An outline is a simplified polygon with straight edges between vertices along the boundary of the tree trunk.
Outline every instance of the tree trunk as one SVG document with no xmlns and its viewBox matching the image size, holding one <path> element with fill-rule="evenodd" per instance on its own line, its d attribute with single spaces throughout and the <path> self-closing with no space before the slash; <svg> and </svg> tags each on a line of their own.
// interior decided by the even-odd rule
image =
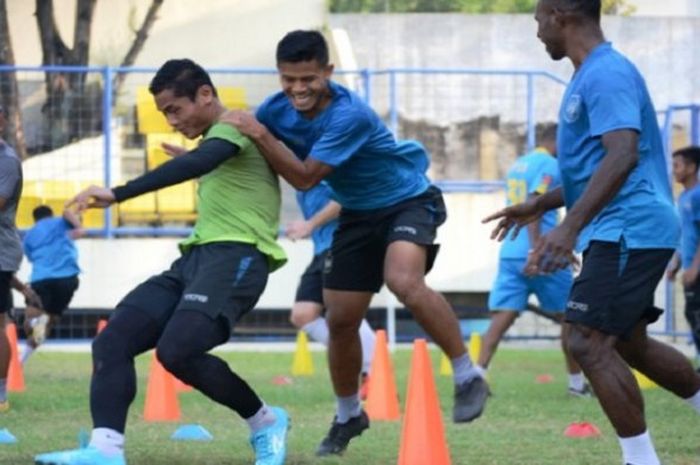
<svg viewBox="0 0 700 465">
<path fill-rule="evenodd" d="M 131 46 L 121 63 L 119 67 L 127 67 L 133 65 L 138 55 L 141 51 L 148 37 L 150 31 L 157 18 L 157 13 L 165 0 L 153 0 L 146 14 L 143 22 L 138 30 Z M 113 89 L 112 100 L 114 106 L 123 84 L 126 78 L 126 73 L 119 73 L 114 77 L 113 84 Z"/>
<path fill-rule="evenodd" d="M 16 150 L 21 159 L 26 159 L 27 155 L 21 116 L 21 110 L 19 104 L 19 94 L 17 81 L 15 72 L 0 72 L 0 103 L 5 110 L 9 124 L 9 128 L 6 128 L 7 135 L 0 134 L 0 136 L 6 139 Z M 0 64 L 5 65 L 15 65 L 14 56 L 9 28 L 6 0 L 0 0 Z"/>
</svg>

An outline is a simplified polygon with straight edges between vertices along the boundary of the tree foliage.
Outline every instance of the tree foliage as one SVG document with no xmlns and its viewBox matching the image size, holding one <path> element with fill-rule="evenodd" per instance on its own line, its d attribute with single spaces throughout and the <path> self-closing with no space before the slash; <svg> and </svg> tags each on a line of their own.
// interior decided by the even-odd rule
<svg viewBox="0 0 700 465">
<path fill-rule="evenodd" d="M 400 13 L 439 12 L 458 12 L 475 14 L 498 13 L 533 13 L 538 0 L 330 0 L 329 6 L 331 13 L 379 13 L 383 12 Z M 629 0 L 602 0 L 602 10 L 604 14 L 631 14 L 635 8 L 629 4 Z"/>
</svg>

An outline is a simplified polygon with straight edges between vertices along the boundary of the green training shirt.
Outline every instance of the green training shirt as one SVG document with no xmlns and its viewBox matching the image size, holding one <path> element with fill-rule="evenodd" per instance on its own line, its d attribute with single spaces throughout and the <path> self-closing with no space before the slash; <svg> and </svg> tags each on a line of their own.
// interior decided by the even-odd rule
<svg viewBox="0 0 700 465">
<path fill-rule="evenodd" d="M 216 242 L 238 242 L 254 244 L 260 252 L 267 256 L 271 272 L 283 265 L 287 259 L 285 252 L 276 240 L 278 235 L 281 198 L 278 178 L 252 142 L 229 124 L 215 123 L 204 135 L 204 139 L 219 138 L 239 146 L 241 151 L 209 173 L 200 178 L 197 194 L 198 202 L 198 217 L 191 235 L 179 244 L 183 254 L 192 246 Z"/>
</svg>

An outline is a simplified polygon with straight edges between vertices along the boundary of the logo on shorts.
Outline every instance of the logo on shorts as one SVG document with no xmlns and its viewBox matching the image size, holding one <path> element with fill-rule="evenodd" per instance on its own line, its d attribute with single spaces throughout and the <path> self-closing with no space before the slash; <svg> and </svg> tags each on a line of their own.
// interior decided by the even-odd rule
<svg viewBox="0 0 700 465">
<path fill-rule="evenodd" d="M 583 312 L 587 312 L 589 309 L 589 305 L 586 303 L 577 302 L 573 301 L 569 301 L 567 304 L 567 309 L 569 310 Z"/>
<path fill-rule="evenodd" d="M 569 98 L 566 104 L 564 114 L 565 120 L 569 123 L 573 123 L 577 121 L 581 113 L 582 99 L 581 94 L 572 94 Z"/>
<path fill-rule="evenodd" d="M 413 235 L 417 235 L 417 229 L 411 226 L 397 226 L 394 228 L 394 232 L 398 233 L 400 232 L 407 233 Z"/>
<path fill-rule="evenodd" d="M 192 302 L 207 303 L 208 301 L 208 297 L 209 296 L 200 294 L 188 293 L 189 294 L 184 294 L 183 299 L 183 300 Z"/>
<path fill-rule="evenodd" d="M 329 274 L 332 269 L 333 262 L 333 258 L 331 254 L 330 253 L 325 256 L 325 257 L 323 265 L 323 270 L 324 274 Z"/>
</svg>

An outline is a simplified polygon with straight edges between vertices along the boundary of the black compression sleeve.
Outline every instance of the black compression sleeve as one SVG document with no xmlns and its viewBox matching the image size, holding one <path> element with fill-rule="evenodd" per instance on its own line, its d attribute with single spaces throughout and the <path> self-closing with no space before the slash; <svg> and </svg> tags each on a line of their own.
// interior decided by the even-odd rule
<svg viewBox="0 0 700 465">
<path fill-rule="evenodd" d="M 240 150 L 239 146 L 222 139 L 215 138 L 205 140 L 195 149 L 185 154 L 176 157 L 159 166 L 155 169 L 124 184 L 112 189 L 116 201 L 120 202 L 143 194 L 199 177 L 211 171 L 230 158 L 236 155 Z"/>
</svg>

